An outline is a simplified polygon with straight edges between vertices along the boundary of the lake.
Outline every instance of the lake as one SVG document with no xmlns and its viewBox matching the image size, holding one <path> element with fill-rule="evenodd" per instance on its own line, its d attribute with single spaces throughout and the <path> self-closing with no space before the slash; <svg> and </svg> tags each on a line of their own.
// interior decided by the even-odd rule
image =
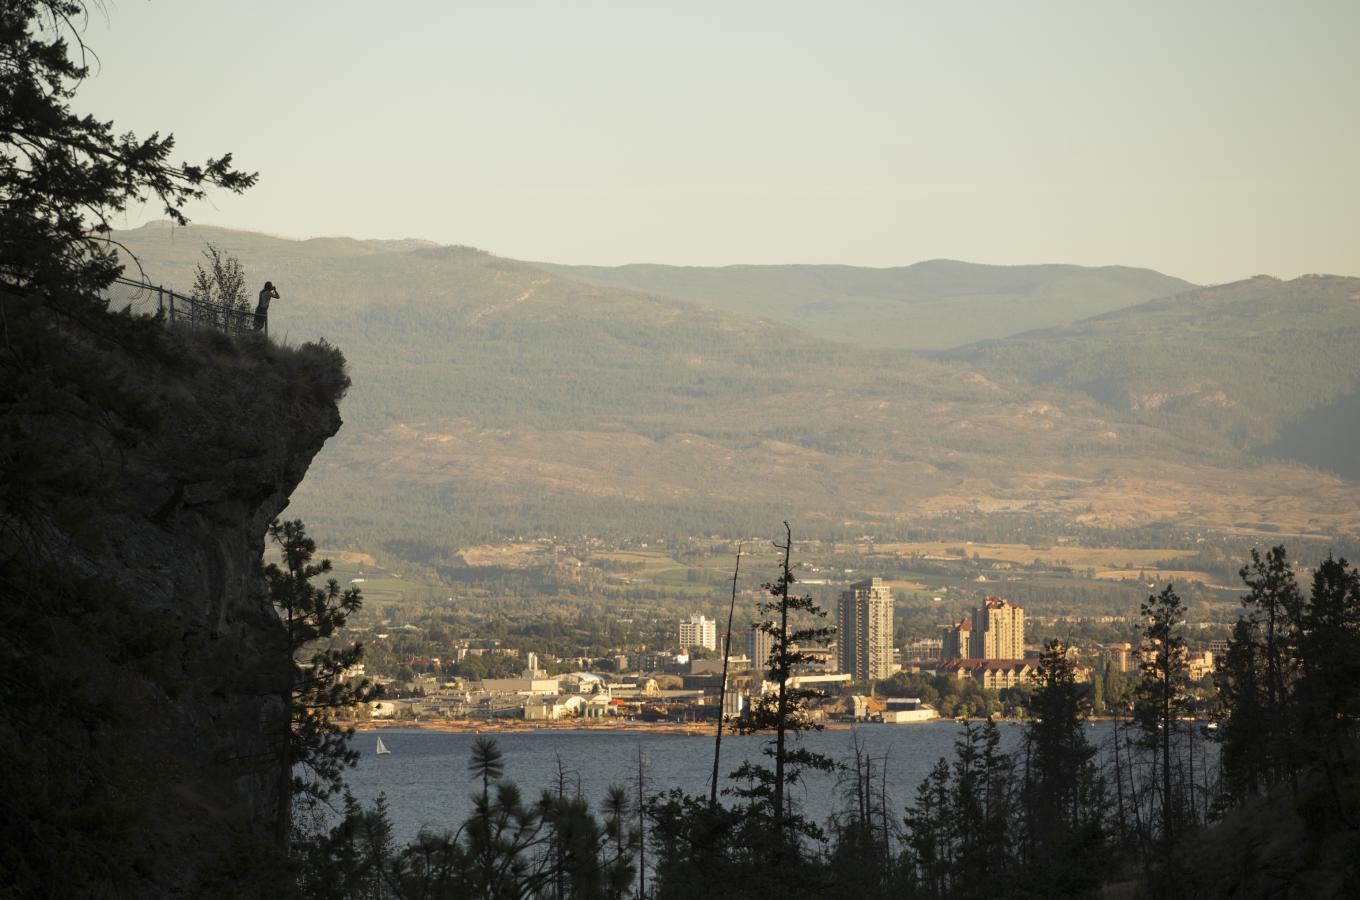
<svg viewBox="0 0 1360 900">
<path fill-rule="evenodd" d="M 712 736 L 637 733 L 602 730 L 578 731 L 546 730 L 492 735 L 505 755 L 505 778 L 516 783 L 529 801 L 557 783 L 559 761 L 567 772 L 572 791 L 578 786 L 595 811 L 610 784 L 622 784 L 636 797 L 638 752 L 642 752 L 647 795 L 679 787 L 693 794 L 706 795 L 712 766 Z M 454 831 L 472 812 L 472 797 L 477 788 L 467 770 L 472 745 L 481 734 L 386 729 L 358 734 L 354 745 L 363 755 L 346 780 L 357 799 L 370 804 L 380 793 L 386 796 L 396 839 L 405 843 L 421 830 Z M 952 758 L 954 742 L 963 728 L 952 720 L 910 725 L 864 724 L 853 731 L 831 730 L 806 734 L 802 739 L 805 746 L 838 759 L 850 758 L 852 737 L 857 735 L 874 758 L 886 757 L 891 808 L 901 811 L 941 755 Z M 812 819 L 822 822 L 839 808 L 837 776 L 813 773 L 794 793 Z M 722 787 L 729 784 L 725 776 L 745 758 L 757 758 L 767 736 L 723 736 Z M 1002 722 L 1003 750 L 1018 747 L 1024 728 L 1017 723 Z M 1103 721 L 1088 729 L 1091 742 L 1098 746 L 1107 743 L 1115 726 Z M 374 754 L 378 734 L 392 753 Z"/>
</svg>

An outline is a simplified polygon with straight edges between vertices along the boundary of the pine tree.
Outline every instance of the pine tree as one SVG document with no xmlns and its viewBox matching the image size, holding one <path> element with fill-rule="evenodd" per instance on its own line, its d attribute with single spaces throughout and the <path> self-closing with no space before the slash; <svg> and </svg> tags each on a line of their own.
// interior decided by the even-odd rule
<svg viewBox="0 0 1360 900">
<path fill-rule="evenodd" d="M 276 824 L 276 840 L 285 847 L 291 836 L 292 800 L 324 800 L 339 790 L 342 771 L 356 762 L 359 755 L 348 745 L 354 729 L 341 726 L 333 717 L 334 710 L 351 708 L 370 699 L 375 691 L 366 681 L 348 680 L 348 672 L 364 658 L 363 644 L 335 645 L 330 643 L 362 602 L 358 588 L 341 589 L 335 579 L 328 579 L 324 587 L 314 585 L 312 580 L 331 571 L 329 559 L 313 563 L 316 547 L 301 521 L 272 522 L 268 530 L 269 538 L 280 547 L 283 565 L 271 563 L 263 569 L 269 600 L 279 617 L 286 661 L 280 695 L 283 717 L 277 757 L 281 798 Z"/>
<path fill-rule="evenodd" d="M 791 744 L 801 731 L 821 729 L 809 715 L 808 704 L 821 692 L 793 687 L 790 683 L 795 667 L 809 662 L 811 657 L 797 650 L 800 644 L 829 639 L 835 629 L 815 626 L 798 627 L 794 621 L 822 618 L 826 615 L 809 596 L 797 596 L 790 591 L 796 580 L 791 567 L 792 532 L 786 521 L 786 542 L 775 546 L 783 552 L 779 579 L 763 586 L 770 598 L 759 606 L 764 619 L 754 626 L 773 638 L 769 673 L 776 683 L 776 690 L 753 701 L 750 716 L 740 723 L 741 733 L 774 732 L 774 738 L 763 751 L 775 761 L 773 770 L 748 761 L 731 776 L 747 783 L 748 787 L 736 789 L 737 794 L 765 806 L 772 825 L 776 855 L 787 850 L 796 842 L 796 833 L 814 834 L 818 830 L 805 817 L 789 813 L 786 788 L 800 780 L 805 770 L 833 771 L 837 764 L 828 757 Z"/>
<path fill-rule="evenodd" d="M 474 798 L 474 811 L 460 831 L 462 851 L 469 863 L 463 874 L 463 885 L 467 896 L 492 898 L 529 896 L 550 881 L 553 874 L 547 858 L 536 858 L 534 854 L 549 842 L 544 832 L 544 802 L 536 808 L 525 804 L 516 784 L 502 780 L 505 771 L 503 756 L 494 738 L 477 738 L 468 765 L 469 774 L 480 782 L 481 790 Z"/>
<path fill-rule="evenodd" d="M 87 4 L 78 0 L 14 0 L 6 3 L 0 25 L 0 97 L 4 99 L 0 127 L 0 239 L 0 285 L 16 293 L 42 297 L 41 303 L 61 307 L 65 314 L 83 317 L 104 308 L 97 295 L 122 269 L 109 237 L 109 220 L 142 198 L 154 196 L 172 222 L 187 224 L 182 207 L 204 197 L 208 185 L 238 192 L 253 186 L 257 176 L 234 170 L 230 153 L 200 164 L 170 162 L 175 138 L 156 134 L 144 140 L 116 132 L 112 123 L 71 111 L 69 104 L 89 72 L 91 53 L 82 40 Z"/>
<path fill-rule="evenodd" d="M 490 784 L 504 776 L 504 761 L 503 754 L 495 740 L 488 737 L 479 737 L 475 740 L 468 766 L 468 772 L 482 784 L 481 796 L 483 804 L 490 804 Z"/>
<path fill-rule="evenodd" d="M 943 900 L 951 895 L 955 867 L 956 825 L 951 804 L 950 767 L 942 757 L 926 779 L 918 786 L 915 801 L 908 809 L 904 822 L 907 832 L 907 855 L 917 883 L 926 897 L 936 900 Z"/>
<path fill-rule="evenodd" d="M 1309 603 L 1300 619 L 1299 652 L 1301 671 L 1297 690 L 1300 737 L 1308 739 L 1305 758 L 1322 772 L 1328 788 L 1328 803 L 1332 816 L 1352 828 L 1360 828 L 1356 815 L 1357 802 L 1350 795 L 1357 781 L 1352 772 L 1355 762 L 1357 720 L 1360 721 L 1360 570 L 1330 556 L 1315 571 Z"/>
<path fill-rule="evenodd" d="M 1087 740 L 1083 721 L 1090 709 L 1065 643 L 1051 639 L 1041 654 L 1038 679 L 1031 703 L 1032 718 L 1026 729 L 1027 760 L 1023 798 L 1029 879 L 1048 885 L 1059 895 L 1077 895 L 1093 891 L 1100 881 L 1097 868 L 1092 865 L 1105 851 L 1104 811 L 1107 801 L 1104 784 L 1095 761 L 1096 749 Z"/>
<path fill-rule="evenodd" d="M 1269 708 L 1259 626 L 1254 618 L 1244 616 L 1235 623 L 1226 654 L 1215 675 L 1218 709 L 1220 753 L 1223 800 L 1235 804 L 1260 791 L 1269 781 L 1270 756 L 1262 753 L 1262 736 L 1272 734 L 1278 723 L 1273 725 L 1267 721 Z"/>
<path fill-rule="evenodd" d="M 1242 568 L 1239 573 L 1250 592 L 1241 599 L 1247 616 L 1256 628 L 1252 630 L 1260 645 L 1252 651 L 1253 663 L 1261 668 L 1255 679 L 1260 683 L 1264 714 L 1255 722 L 1260 772 L 1268 786 L 1286 777 L 1293 777 L 1294 767 L 1291 761 L 1292 738 L 1289 727 L 1294 718 L 1290 703 L 1295 671 L 1297 633 L 1304 604 L 1284 547 L 1276 546 L 1263 558 L 1253 547 L 1250 565 Z M 1240 653 L 1238 662 L 1245 661 Z"/>
<path fill-rule="evenodd" d="M 887 776 L 887 757 L 876 758 L 869 753 L 860 735 L 855 732 L 852 736 L 850 763 L 842 768 L 841 786 L 845 804 L 843 811 L 832 817 L 832 850 L 828 860 L 829 882 L 835 885 L 842 895 L 867 899 L 889 895 L 895 873 L 890 848 L 891 836 L 884 782 Z"/>
<path fill-rule="evenodd" d="M 1077 684 L 1075 667 L 1062 641 L 1050 640 L 1042 651 L 1038 677 L 1031 703 L 1032 716 L 1025 732 L 1030 748 L 1030 760 L 1025 796 L 1028 823 L 1027 836 L 1032 852 L 1038 853 L 1064 842 L 1071 833 L 1096 818 L 1098 810 L 1084 808 L 1081 785 L 1094 769 L 1095 748 L 1086 740 L 1084 721 L 1089 708 L 1084 693 Z"/>
<path fill-rule="evenodd" d="M 1180 719 L 1189 711 L 1187 690 L 1189 683 L 1187 653 L 1183 634 L 1185 606 L 1172 586 L 1168 585 L 1160 594 L 1151 596 L 1140 606 L 1145 622 L 1143 631 L 1141 675 L 1135 694 L 1135 719 L 1142 734 L 1142 744 L 1154 752 L 1158 760 L 1160 825 L 1158 862 L 1162 888 L 1169 891 L 1173 883 L 1176 840 L 1186 817 L 1185 798 L 1178 792 L 1173 763 L 1173 749 Z"/>
<path fill-rule="evenodd" d="M 603 807 L 605 815 L 604 833 L 607 845 L 607 856 L 604 862 L 604 893 L 608 900 L 623 900 L 633 882 L 633 856 L 640 838 L 639 831 L 629 828 L 625 818 L 632 805 L 627 790 L 619 785 L 609 785 Z"/>
</svg>

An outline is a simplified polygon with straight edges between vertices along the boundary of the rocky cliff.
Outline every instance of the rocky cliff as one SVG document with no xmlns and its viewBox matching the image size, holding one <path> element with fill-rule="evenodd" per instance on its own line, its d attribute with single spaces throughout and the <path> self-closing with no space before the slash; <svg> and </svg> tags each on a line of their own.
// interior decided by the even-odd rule
<svg viewBox="0 0 1360 900">
<path fill-rule="evenodd" d="M 278 805 L 279 678 L 287 661 L 276 617 L 263 601 L 260 568 L 266 525 L 283 511 L 311 461 L 341 425 L 337 403 L 348 384 L 341 355 L 326 344 L 283 349 L 257 336 L 173 331 L 154 321 L 108 316 L 63 319 L 38 306 L 4 298 L 9 341 L 0 354 L 0 589 L 6 598 L 0 616 L 0 744 L 12 748 L 0 792 L 0 890 L 40 885 L 53 896 L 102 895 L 178 896 L 188 893 L 202 874 L 244 848 L 266 848 Z"/>
</svg>

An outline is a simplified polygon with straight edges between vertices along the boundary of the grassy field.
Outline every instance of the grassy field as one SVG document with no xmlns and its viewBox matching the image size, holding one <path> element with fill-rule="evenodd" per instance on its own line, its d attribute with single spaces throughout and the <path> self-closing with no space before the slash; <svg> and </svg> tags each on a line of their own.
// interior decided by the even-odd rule
<svg viewBox="0 0 1360 900">
<path fill-rule="evenodd" d="M 885 554 L 906 557 L 913 555 L 946 557 L 962 548 L 971 558 L 975 553 L 980 560 L 1024 564 L 1029 564 L 1037 560 L 1049 565 L 1108 568 L 1135 568 L 1152 566 L 1155 562 L 1177 557 L 1193 555 L 1191 551 L 1167 549 L 1131 549 L 1112 547 L 1081 547 L 1063 544 L 1049 547 L 1033 547 L 1022 544 L 995 544 L 939 541 L 941 542 L 897 543 L 875 545 L 875 549 Z"/>
<path fill-rule="evenodd" d="M 404 567 L 400 570 L 391 570 L 378 563 L 374 556 L 366 552 L 318 547 L 315 560 L 329 559 L 332 565 L 331 571 L 327 577 L 335 579 L 343 588 L 358 587 L 367 607 L 371 609 L 380 604 L 404 607 L 419 598 L 423 601 L 432 595 L 443 593 L 443 587 L 440 582 L 416 570 L 412 572 Z M 264 562 L 281 563 L 280 557 L 273 548 L 267 548 Z"/>
</svg>

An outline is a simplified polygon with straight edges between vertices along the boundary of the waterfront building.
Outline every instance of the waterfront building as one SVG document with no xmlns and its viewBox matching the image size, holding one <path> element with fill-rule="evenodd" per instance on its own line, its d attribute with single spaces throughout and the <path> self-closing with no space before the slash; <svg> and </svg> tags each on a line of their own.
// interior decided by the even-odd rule
<svg viewBox="0 0 1360 900">
<path fill-rule="evenodd" d="M 856 681 L 868 681 L 886 678 L 892 676 L 893 599 L 891 590 L 879 576 L 853 584 L 840 595 L 837 618 L 837 634 L 840 672 L 851 674 Z"/>
<path fill-rule="evenodd" d="M 844 688 L 849 686 L 853 680 L 850 673 L 840 672 L 842 673 L 816 673 L 791 675 L 788 681 L 789 686 L 793 688 L 808 688 L 816 690 L 826 690 L 832 688 Z"/>
<path fill-rule="evenodd" d="M 689 648 L 702 647 L 711 651 L 717 651 L 717 636 L 716 621 L 707 619 L 703 615 L 693 614 L 688 620 L 679 622 L 679 645 L 683 648 Z"/>
<path fill-rule="evenodd" d="M 551 721 L 566 717 L 580 715 L 586 703 L 586 698 L 579 694 L 561 696 L 535 697 L 525 701 L 522 707 L 525 720 L 542 720 Z"/>
<path fill-rule="evenodd" d="M 940 672 L 960 680 L 967 678 L 971 678 L 984 688 L 998 690 L 1020 686 L 1037 678 L 1039 669 L 1039 659 L 954 659 L 941 664 Z"/>
<path fill-rule="evenodd" d="M 918 698 L 884 698 L 883 703 L 883 711 L 880 715 L 882 721 L 886 724 L 902 724 L 923 722 L 938 718 L 938 713 L 935 709 L 924 703 Z"/>
<path fill-rule="evenodd" d="M 475 684 L 478 691 L 486 694 L 549 695 L 556 695 L 560 689 L 559 681 L 554 678 L 500 678 L 498 679 L 483 679 Z"/>
</svg>

